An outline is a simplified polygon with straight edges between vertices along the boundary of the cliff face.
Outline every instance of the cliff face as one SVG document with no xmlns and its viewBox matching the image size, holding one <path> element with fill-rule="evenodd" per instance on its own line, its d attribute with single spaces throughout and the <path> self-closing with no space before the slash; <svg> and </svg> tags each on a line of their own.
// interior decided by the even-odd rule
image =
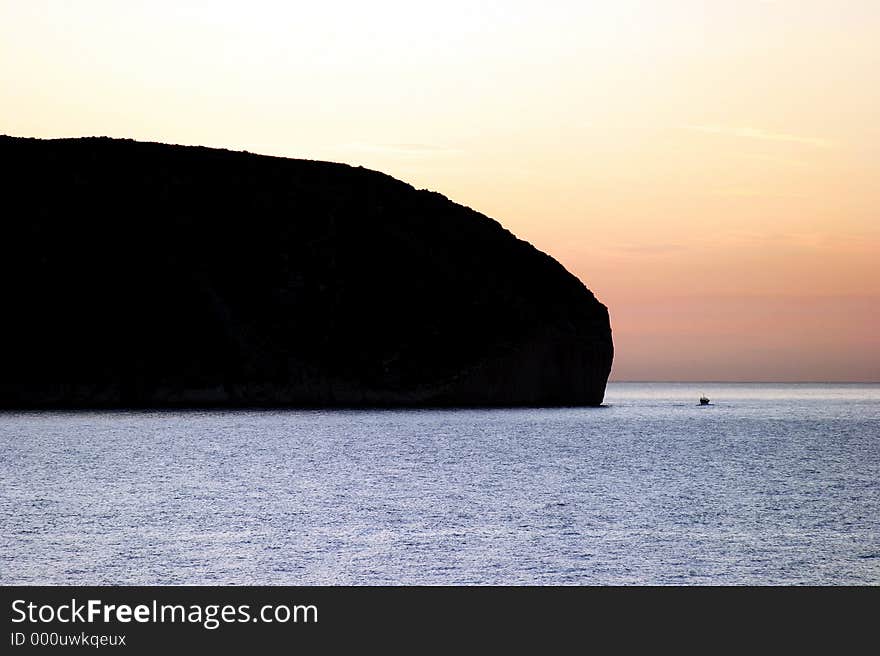
<svg viewBox="0 0 880 656">
<path fill-rule="evenodd" d="M 435 193 L 420 191 L 381 173 L 340 164 L 268 157 L 229 151 L 107 139 L 43 140 L 0 137 L 2 210 L 2 338 L 0 342 L 0 406 L 341 405 L 593 405 L 601 403 L 614 355 L 607 309 L 580 282 L 553 259 L 515 237 L 495 221 Z"/>
</svg>

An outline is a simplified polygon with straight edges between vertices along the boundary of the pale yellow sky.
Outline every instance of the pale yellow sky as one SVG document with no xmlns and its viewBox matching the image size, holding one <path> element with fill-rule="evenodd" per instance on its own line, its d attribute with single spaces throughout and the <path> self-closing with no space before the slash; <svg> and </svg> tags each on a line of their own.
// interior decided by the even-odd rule
<svg viewBox="0 0 880 656">
<path fill-rule="evenodd" d="M 880 3 L 875 0 L 528 2 L 230 2 L 0 1 L 0 133 L 43 137 L 100 135 L 231 148 L 276 155 L 347 162 L 377 169 L 481 211 L 555 257 L 584 281 L 611 310 L 616 348 L 613 379 L 880 380 L 880 216 Z"/>
</svg>

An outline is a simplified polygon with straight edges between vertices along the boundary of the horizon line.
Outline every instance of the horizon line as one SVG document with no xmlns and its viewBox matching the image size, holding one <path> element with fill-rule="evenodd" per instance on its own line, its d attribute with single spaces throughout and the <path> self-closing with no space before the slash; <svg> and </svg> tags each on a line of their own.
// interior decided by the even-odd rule
<svg viewBox="0 0 880 656">
<path fill-rule="evenodd" d="M 609 379 L 606 383 L 657 383 L 704 384 L 880 384 L 880 380 L 714 380 L 708 379 L 678 380 L 650 379 Z"/>
</svg>

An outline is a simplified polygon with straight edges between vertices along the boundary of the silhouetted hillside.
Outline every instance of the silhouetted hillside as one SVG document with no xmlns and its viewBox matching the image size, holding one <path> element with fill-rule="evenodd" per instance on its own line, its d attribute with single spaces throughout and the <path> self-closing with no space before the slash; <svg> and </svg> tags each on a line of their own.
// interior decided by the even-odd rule
<svg viewBox="0 0 880 656">
<path fill-rule="evenodd" d="M 340 164 L 278 158 L 221 150 L 98 138 L 47 140 L 0 137 L 2 166 L 3 324 L 0 345 L 0 404 L 8 406 L 321 405 L 447 405 L 600 404 L 613 359 L 608 312 L 580 282 L 553 259 L 515 237 L 491 219 L 435 193 L 421 191 L 381 173 Z"/>
</svg>

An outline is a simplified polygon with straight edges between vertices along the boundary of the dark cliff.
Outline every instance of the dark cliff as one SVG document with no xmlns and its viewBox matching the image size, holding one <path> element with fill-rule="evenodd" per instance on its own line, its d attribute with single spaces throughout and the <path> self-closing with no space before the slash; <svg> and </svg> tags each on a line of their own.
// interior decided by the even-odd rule
<svg viewBox="0 0 880 656">
<path fill-rule="evenodd" d="M 299 406 L 416 405 L 594 405 L 602 402 L 613 351 L 607 308 L 555 260 L 518 239 L 493 220 L 433 192 L 419 191 L 386 175 L 341 164 L 260 156 L 246 153 L 101 138 L 41 140 L 0 136 L 3 322 L 0 343 L 0 405 L 8 407 L 49 406 L 290 405 Z"/>
</svg>

